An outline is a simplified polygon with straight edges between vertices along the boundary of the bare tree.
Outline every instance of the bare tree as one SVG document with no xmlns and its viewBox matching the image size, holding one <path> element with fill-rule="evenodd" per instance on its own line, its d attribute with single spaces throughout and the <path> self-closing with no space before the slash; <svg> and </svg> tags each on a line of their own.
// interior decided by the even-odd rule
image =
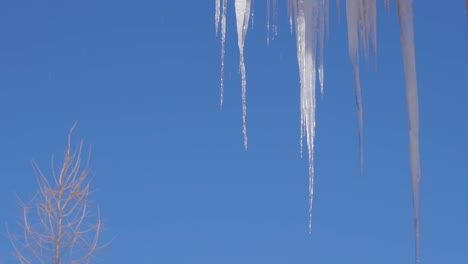
<svg viewBox="0 0 468 264">
<path fill-rule="evenodd" d="M 28 203 L 19 202 L 23 210 L 23 215 L 20 226 L 22 231 L 15 234 L 9 232 L 15 255 L 21 264 L 44 263 L 58 264 L 69 263 L 90 263 L 95 252 L 102 247 L 98 242 L 102 227 L 99 209 L 97 209 L 95 214 L 91 214 L 91 204 L 89 198 L 90 193 L 89 154 L 86 163 L 82 163 L 83 141 L 81 141 L 76 149 L 71 148 L 71 137 L 76 124 L 75 122 L 68 135 L 68 142 L 61 165 L 57 168 L 54 164 L 54 158 L 52 157 L 52 174 L 49 178 L 43 173 L 37 163 L 33 161 L 32 163 L 38 185 L 38 191 L 32 200 Z"/>
</svg>

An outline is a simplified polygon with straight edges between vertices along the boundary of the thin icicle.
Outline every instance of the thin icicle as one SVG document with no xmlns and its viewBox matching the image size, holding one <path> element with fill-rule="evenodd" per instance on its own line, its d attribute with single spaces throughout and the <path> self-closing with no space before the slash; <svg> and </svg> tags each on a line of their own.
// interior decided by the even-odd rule
<svg viewBox="0 0 468 264">
<path fill-rule="evenodd" d="M 304 130 L 308 149 L 309 169 L 309 232 L 311 232 L 312 222 L 313 197 L 314 175 L 314 149 L 315 127 L 315 116 L 316 102 L 315 95 L 316 73 L 316 56 L 317 28 L 317 20 L 318 9 L 317 0 L 309 1 L 297 0 L 295 8 L 296 28 L 297 53 L 300 76 L 301 84 L 301 143 Z"/>
<path fill-rule="evenodd" d="M 221 10 L 220 11 L 221 0 L 215 0 L 215 28 L 216 36 L 217 36 L 219 29 L 220 18 Z"/>
<path fill-rule="evenodd" d="M 294 8 L 293 6 L 294 0 L 287 0 L 287 10 L 289 21 L 290 29 L 291 35 L 293 31 L 293 12 Z"/>
<path fill-rule="evenodd" d="M 244 45 L 249 23 L 251 2 L 250 0 L 235 0 L 235 8 L 237 28 L 238 38 L 238 43 L 240 59 L 240 67 L 242 82 L 242 109 L 243 117 L 242 115 L 243 123 L 243 127 L 244 147 L 247 151 L 248 142 L 247 139 L 246 116 L 247 112 L 246 97 L 246 74 L 244 58 Z"/>
<path fill-rule="evenodd" d="M 224 78 L 225 58 L 225 52 L 226 32 L 226 20 L 227 4 L 227 0 L 222 0 L 221 12 L 221 73 L 220 82 L 221 80 L 220 89 L 220 107 L 222 108 L 223 104 L 224 94 Z"/>
<path fill-rule="evenodd" d="M 318 69 L 318 73 L 320 85 L 320 89 L 322 96 L 324 92 L 324 54 L 325 36 L 328 35 L 328 25 L 329 5 L 328 0 L 316 0 L 319 2 L 316 3 L 318 10 L 318 25 L 319 23 L 318 34 L 319 55 L 318 64 L 319 64 Z"/>
<path fill-rule="evenodd" d="M 251 0 L 251 24 L 253 30 L 254 27 L 254 7 L 255 5 L 254 0 Z"/>
<path fill-rule="evenodd" d="M 359 32 L 360 42 L 363 47 L 365 56 L 368 57 L 367 55 L 368 51 L 368 40 L 367 31 L 365 30 L 367 25 L 366 6 L 366 0 L 355 1 L 361 3 L 358 3 L 359 16 L 358 14 Z"/>
<path fill-rule="evenodd" d="M 363 151 L 363 116 L 361 90 L 359 67 L 359 44 L 362 44 L 367 59 L 369 47 L 371 47 L 375 55 L 376 51 L 376 0 L 346 0 L 346 10 L 348 34 L 348 41 L 349 55 L 352 66 L 356 93 L 356 101 L 358 114 L 359 132 L 360 171 L 362 175 L 363 169 L 364 158 Z"/>
<path fill-rule="evenodd" d="M 402 47 L 405 74 L 407 103 L 408 110 L 409 126 L 410 152 L 411 173 L 412 181 L 414 218 L 415 254 L 416 263 L 420 264 L 419 251 L 419 193 L 420 171 L 419 135 L 419 117 L 418 94 L 416 71 L 414 40 L 413 11 L 413 0 L 398 0 L 397 5 L 400 28 L 401 43 Z"/>
<path fill-rule="evenodd" d="M 299 71 L 300 83 L 301 119 L 301 152 L 304 134 L 307 136 L 306 129 L 308 124 L 306 122 L 306 113 L 304 110 L 304 100 L 305 98 L 304 93 L 306 85 L 306 69 L 305 62 L 306 32 L 306 28 L 304 4 L 304 0 L 297 0 L 295 8 L 295 16 L 297 53 L 298 65 Z M 311 202 L 310 199 L 314 197 L 310 195 L 310 186 L 311 164 L 309 158 L 309 224 L 309 233 L 311 229 L 311 213 L 310 206 Z"/>
<path fill-rule="evenodd" d="M 362 105 L 361 90 L 359 72 L 359 27 L 360 5 L 360 1 L 352 0 L 346 0 L 346 11 L 348 34 L 348 45 L 350 60 L 352 65 L 355 87 L 355 91 L 357 110 L 358 114 L 359 132 L 359 141 L 360 163 L 360 169 L 362 174 L 363 170 L 363 116 Z"/>
<path fill-rule="evenodd" d="M 318 72 L 320 84 L 320 88 L 321 94 L 323 97 L 324 91 L 324 67 L 323 63 L 320 63 L 319 65 Z M 322 61 L 322 59 L 319 60 Z"/>
</svg>

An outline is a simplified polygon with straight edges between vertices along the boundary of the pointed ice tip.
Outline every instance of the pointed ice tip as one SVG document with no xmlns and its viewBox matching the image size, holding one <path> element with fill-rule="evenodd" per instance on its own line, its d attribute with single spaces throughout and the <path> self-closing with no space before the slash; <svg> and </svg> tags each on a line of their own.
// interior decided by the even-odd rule
<svg viewBox="0 0 468 264">
<path fill-rule="evenodd" d="M 311 234 L 312 224 L 312 215 L 309 215 L 309 223 L 308 228 L 309 236 Z"/>
<path fill-rule="evenodd" d="M 247 151 L 248 149 L 248 139 L 246 127 L 244 122 L 243 138 L 244 146 L 244 150 Z"/>
<path fill-rule="evenodd" d="M 364 164 L 363 148 L 363 147 L 361 144 L 360 151 L 360 174 L 361 178 L 363 176 Z"/>
<path fill-rule="evenodd" d="M 360 177 L 363 177 L 364 175 L 364 160 L 363 155 L 362 148 L 361 146 L 360 153 L 360 159 L 359 163 Z"/>
<path fill-rule="evenodd" d="M 224 109 L 223 108 L 223 100 L 224 102 L 223 97 L 223 91 L 221 91 L 220 100 L 220 110 Z"/>
</svg>

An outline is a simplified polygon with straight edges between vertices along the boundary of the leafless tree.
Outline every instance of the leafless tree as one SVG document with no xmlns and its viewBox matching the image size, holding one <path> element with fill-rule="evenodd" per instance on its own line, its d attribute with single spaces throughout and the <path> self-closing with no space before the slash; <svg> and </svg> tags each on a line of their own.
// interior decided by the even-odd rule
<svg viewBox="0 0 468 264">
<path fill-rule="evenodd" d="M 96 251 L 102 247 L 99 241 L 102 225 L 99 209 L 95 210 L 95 214 L 91 213 L 92 205 L 89 199 L 90 191 L 89 156 L 84 164 L 82 160 L 83 142 L 82 140 L 74 150 L 71 146 L 71 137 L 76 124 L 75 122 L 68 135 L 68 142 L 61 165 L 57 167 L 54 164 L 54 160 L 52 156 L 52 174 L 49 178 L 43 173 L 36 162 L 32 162 L 39 190 L 29 203 L 20 202 L 23 212 L 21 223 L 21 232 L 9 232 L 15 255 L 21 264 L 43 263 L 58 264 L 71 263 L 75 264 L 90 263 Z"/>
</svg>

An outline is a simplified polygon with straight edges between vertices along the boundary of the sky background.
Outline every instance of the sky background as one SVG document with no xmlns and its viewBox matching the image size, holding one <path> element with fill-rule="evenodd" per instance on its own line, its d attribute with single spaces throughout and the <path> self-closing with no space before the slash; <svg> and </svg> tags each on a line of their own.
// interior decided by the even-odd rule
<svg viewBox="0 0 468 264">
<path fill-rule="evenodd" d="M 373 60 L 363 64 L 361 73 L 364 113 L 364 176 L 359 175 L 358 128 L 351 68 L 348 56 L 344 1 L 340 24 L 334 2 L 331 0 L 330 36 L 325 52 L 325 95 L 318 98 L 315 166 L 316 172 L 312 235 L 308 235 L 308 191 L 307 158 L 300 159 L 299 80 L 294 36 L 289 33 L 285 4 L 279 3 L 279 36 L 266 46 L 266 1 L 255 0 L 255 22 L 248 32 L 245 49 L 247 73 L 249 151 L 242 149 L 241 88 L 233 1 L 229 1 L 227 28 L 225 99 L 223 110 L 219 109 L 220 41 L 214 34 L 214 1 L 109 1 L 18 0 L 0 2 L 0 258 L 6 264 L 14 263 L 5 228 L 6 223 L 14 227 L 21 214 L 14 196 L 27 200 L 33 196 L 36 187 L 31 165 L 32 158 L 48 173 L 51 155 L 61 156 L 68 131 L 76 119 L 79 123 L 74 136 L 93 146 L 92 167 L 96 174 L 92 199 L 100 206 L 106 226 L 103 240 L 114 239 L 111 245 L 99 254 L 96 263 L 321 263 L 399 264 L 414 263 L 413 218 L 404 78 L 395 1 L 387 12 L 378 0 L 378 42 L 377 71 Z M 421 185 L 421 257 L 424 264 L 468 263 L 468 120 L 468 33 L 464 1 L 415 1 L 415 31 L 420 103 L 422 180 Z"/>
</svg>

